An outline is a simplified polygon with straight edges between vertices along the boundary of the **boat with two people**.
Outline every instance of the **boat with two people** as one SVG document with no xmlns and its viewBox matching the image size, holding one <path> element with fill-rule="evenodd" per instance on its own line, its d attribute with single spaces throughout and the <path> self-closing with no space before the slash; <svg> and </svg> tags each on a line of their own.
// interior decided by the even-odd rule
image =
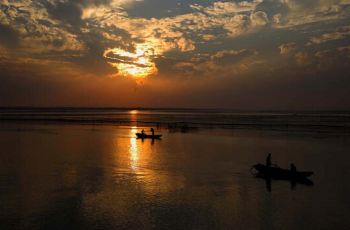
<svg viewBox="0 0 350 230">
<path fill-rule="evenodd" d="M 154 130 L 152 127 L 150 130 L 152 134 L 146 134 L 144 130 L 141 131 L 141 133 L 136 133 L 137 138 L 142 139 L 159 139 L 163 136 L 160 134 L 155 134 Z"/>
<path fill-rule="evenodd" d="M 268 179 L 283 180 L 287 180 L 298 183 L 308 185 L 313 185 L 312 181 L 307 178 L 314 174 L 313 173 L 312 171 L 297 171 L 296 167 L 292 162 L 290 169 L 284 169 L 279 167 L 279 166 L 271 164 L 271 155 L 270 153 L 266 159 L 266 164 L 261 164 L 261 163 L 253 165 L 251 168 L 255 170 L 254 175 L 257 177 Z"/>
</svg>

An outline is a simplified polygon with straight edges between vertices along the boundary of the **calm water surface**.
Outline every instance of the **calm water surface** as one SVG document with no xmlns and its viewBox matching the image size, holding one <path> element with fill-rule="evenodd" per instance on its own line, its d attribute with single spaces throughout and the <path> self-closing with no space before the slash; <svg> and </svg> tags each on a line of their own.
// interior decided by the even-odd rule
<svg viewBox="0 0 350 230">
<path fill-rule="evenodd" d="M 105 125 L 57 125 L 11 124 L 1 123 L 0 131 L 0 229 L 201 229 L 350 229 L 350 146 L 349 137 L 340 135 L 260 131 L 256 130 L 242 130 L 200 129 L 190 133 L 170 132 L 166 129 L 158 130 L 164 135 L 162 140 L 139 140 L 134 137 L 136 131 L 140 131 L 141 127 L 121 127 Z M 300 170 L 311 170 L 316 173 L 312 177 L 315 186 L 296 185 L 292 190 L 289 181 L 272 181 L 270 193 L 267 189 L 265 181 L 252 176 L 249 170 L 254 163 L 264 162 L 267 152 L 272 152 L 272 161 L 286 168 L 293 161 Z"/>
</svg>

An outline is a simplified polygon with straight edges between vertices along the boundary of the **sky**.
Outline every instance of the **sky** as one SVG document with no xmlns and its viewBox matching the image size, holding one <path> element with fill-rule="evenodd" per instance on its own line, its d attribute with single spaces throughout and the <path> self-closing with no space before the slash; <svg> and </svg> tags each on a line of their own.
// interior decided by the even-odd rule
<svg viewBox="0 0 350 230">
<path fill-rule="evenodd" d="M 0 106 L 41 106 L 106 107 L 224 108 L 248 110 L 350 110 L 350 0 L 255 0 L 249 1 L 183 0 L 0 0 Z"/>
</svg>

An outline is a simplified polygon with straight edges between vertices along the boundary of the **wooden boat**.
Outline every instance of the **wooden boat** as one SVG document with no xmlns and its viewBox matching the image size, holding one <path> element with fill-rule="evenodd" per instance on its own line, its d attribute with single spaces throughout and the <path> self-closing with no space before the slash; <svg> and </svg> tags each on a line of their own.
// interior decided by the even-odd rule
<svg viewBox="0 0 350 230">
<path fill-rule="evenodd" d="M 139 133 L 136 133 L 137 138 L 144 139 L 160 139 L 162 135 L 158 134 L 159 135 L 151 135 Z"/>
<path fill-rule="evenodd" d="M 314 174 L 310 171 L 297 171 L 293 172 L 293 171 L 287 169 L 283 169 L 275 166 L 267 167 L 266 165 L 262 164 L 257 164 L 252 167 L 257 171 L 257 172 L 256 176 L 260 177 L 276 179 L 289 180 L 296 180 L 296 181 L 300 180 L 304 180 L 308 177 Z"/>
</svg>

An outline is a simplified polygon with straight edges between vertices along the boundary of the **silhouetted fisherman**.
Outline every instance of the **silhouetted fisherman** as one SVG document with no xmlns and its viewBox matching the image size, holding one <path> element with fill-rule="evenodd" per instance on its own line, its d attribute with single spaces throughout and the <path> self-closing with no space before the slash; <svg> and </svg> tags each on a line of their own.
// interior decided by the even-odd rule
<svg viewBox="0 0 350 230">
<path fill-rule="evenodd" d="M 154 129 L 152 128 L 149 130 L 151 131 L 153 136 L 154 136 Z"/>
<path fill-rule="evenodd" d="M 141 134 L 144 135 L 145 134 L 144 129 L 142 129 Z"/>
<path fill-rule="evenodd" d="M 266 165 L 267 167 L 271 167 L 271 153 L 269 153 L 266 159 Z"/>
<path fill-rule="evenodd" d="M 291 172 L 292 174 L 296 174 L 296 170 L 297 172 L 296 167 L 292 162 L 290 166 L 291 166 Z"/>
</svg>

